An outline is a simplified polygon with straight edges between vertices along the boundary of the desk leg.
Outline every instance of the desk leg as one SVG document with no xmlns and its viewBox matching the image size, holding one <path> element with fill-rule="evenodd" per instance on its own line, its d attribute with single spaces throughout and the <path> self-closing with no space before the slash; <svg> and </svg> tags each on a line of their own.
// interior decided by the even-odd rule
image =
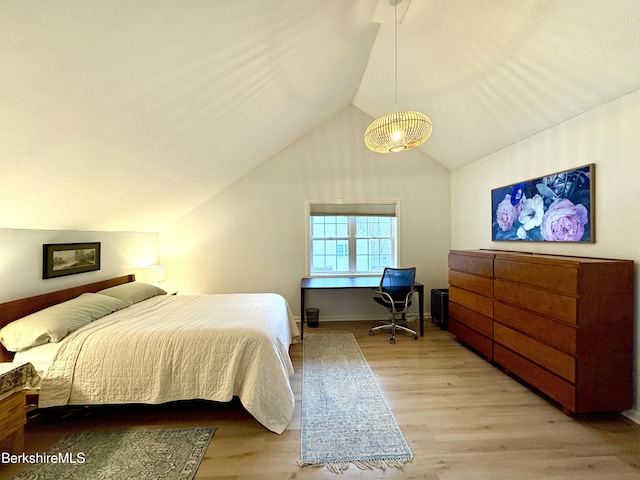
<svg viewBox="0 0 640 480">
<path fill-rule="evenodd" d="M 420 336 L 424 336 L 424 287 L 422 286 L 418 288 L 419 306 L 419 312 L 420 332 Z"/>
<path fill-rule="evenodd" d="M 306 289 L 302 288 L 301 289 L 301 323 L 300 330 L 301 334 L 301 338 L 302 340 L 304 336 L 304 332 L 305 310 L 305 297 Z"/>
</svg>

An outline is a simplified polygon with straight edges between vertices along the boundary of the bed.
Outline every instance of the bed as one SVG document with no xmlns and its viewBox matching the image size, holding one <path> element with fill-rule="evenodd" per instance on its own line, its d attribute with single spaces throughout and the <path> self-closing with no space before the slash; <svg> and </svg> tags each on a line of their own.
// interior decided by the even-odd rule
<svg viewBox="0 0 640 480">
<path fill-rule="evenodd" d="M 282 433 L 291 419 L 295 403 L 290 381 L 293 369 L 288 349 L 300 337 L 290 309 L 283 297 L 274 293 L 251 294 L 169 295 L 159 288 L 135 280 L 133 274 L 105 281 L 0 304 L 0 337 L 3 347 L 3 361 L 31 362 L 42 376 L 37 407 L 44 408 L 65 405 L 93 405 L 141 403 L 156 404 L 180 400 L 200 399 L 226 402 L 238 397 L 246 410 L 258 421 L 273 432 Z"/>
</svg>

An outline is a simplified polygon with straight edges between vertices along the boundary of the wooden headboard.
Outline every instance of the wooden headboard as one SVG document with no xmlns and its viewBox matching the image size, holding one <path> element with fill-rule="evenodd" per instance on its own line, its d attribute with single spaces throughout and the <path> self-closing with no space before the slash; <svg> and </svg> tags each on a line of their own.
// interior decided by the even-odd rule
<svg viewBox="0 0 640 480">
<path fill-rule="evenodd" d="M 13 321 L 46 308 L 72 299 L 84 293 L 94 293 L 100 290 L 118 285 L 135 281 L 135 275 L 132 274 L 79 286 L 12 301 L 0 304 L 0 328 Z M 0 350 L 1 361 L 10 361 L 14 355 L 7 351 L 0 344 L 1 352 Z"/>
</svg>

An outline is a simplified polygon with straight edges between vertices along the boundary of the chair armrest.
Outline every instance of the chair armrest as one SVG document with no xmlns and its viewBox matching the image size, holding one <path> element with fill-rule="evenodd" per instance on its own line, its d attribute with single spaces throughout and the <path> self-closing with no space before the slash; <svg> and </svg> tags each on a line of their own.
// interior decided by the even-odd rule
<svg viewBox="0 0 640 480">
<path fill-rule="evenodd" d="M 376 293 L 378 293 L 382 296 L 384 300 L 392 305 L 394 304 L 394 301 L 390 294 L 387 294 L 389 293 L 378 290 L 376 290 Z"/>
<path fill-rule="evenodd" d="M 409 291 L 405 299 L 405 304 L 408 304 L 413 294 L 417 292 L 415 289 L 411 289 L 413 290 Z"/>
</svg>

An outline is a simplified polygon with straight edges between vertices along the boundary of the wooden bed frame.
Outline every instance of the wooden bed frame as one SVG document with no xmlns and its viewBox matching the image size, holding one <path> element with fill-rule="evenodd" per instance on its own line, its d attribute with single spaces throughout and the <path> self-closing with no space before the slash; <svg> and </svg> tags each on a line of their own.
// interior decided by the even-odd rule
<svg viewBox="0 0 640 480">
<path fill-rule="evenodd" d="M 0 304 L 0 328 L 13 321 L 46 308 L 72 299 L 84 293 L 94 293 L 103 289 L 135 281 L 135 274 L 127 275 L 79 286 L 12 301 Z M 0 359 L 3 362 L 11 361 L 13 357 L 13 353 L 7 351 L 1 344 Z"/>
</svg>

